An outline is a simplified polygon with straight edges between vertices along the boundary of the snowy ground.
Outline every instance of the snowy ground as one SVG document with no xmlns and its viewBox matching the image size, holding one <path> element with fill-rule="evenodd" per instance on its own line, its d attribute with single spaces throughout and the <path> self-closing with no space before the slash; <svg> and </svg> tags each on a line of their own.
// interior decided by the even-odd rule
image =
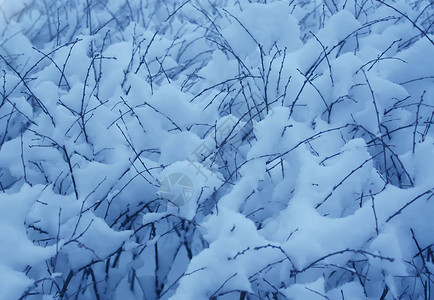
<svg viewBox="0 0 434 300">
<path fill-rule="evenodd" d="M 0 0 L 0 300 L 27 299 L 296 299 L 434 299 L 434 128 L 434 3 L 429 0 L 291 0 L 277 1 L 250 0 Z"/>
</svg>

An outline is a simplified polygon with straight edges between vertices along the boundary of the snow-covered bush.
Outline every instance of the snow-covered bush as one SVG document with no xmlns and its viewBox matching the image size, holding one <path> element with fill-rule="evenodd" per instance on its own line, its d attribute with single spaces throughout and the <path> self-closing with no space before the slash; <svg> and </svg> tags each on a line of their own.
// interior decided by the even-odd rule
<svg viewBox="0 0 434 300">
<path fill-rule="evenodd" d="M 432 129 L 434 110 L 434 4 L 428 0 L 314 0 L 310 1 L 140 0 L 2 0 L 0 10 L 0 299 L 413 299 L 430 299 L 434 294 L 434 198 L 434 134 Z"/>
</svg>

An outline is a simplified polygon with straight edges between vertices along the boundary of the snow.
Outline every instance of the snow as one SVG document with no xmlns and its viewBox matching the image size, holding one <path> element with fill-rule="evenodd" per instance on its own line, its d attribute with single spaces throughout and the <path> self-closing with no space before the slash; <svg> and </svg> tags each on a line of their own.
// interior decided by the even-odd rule
<svg viewBox="0 0 434 300">
<path fill-rule="evenodd" d="M 298 49 L 302 45 L 299 36 L 299 30 L 296 19 L 290 13 L 290 8 L 283 2 L 274 2 L 267 5 L 260 3 L 253 3 L 238 15 L 228 16 L 232 24 L 223 30 L 223 35 L 227 40 L 233 50 L 243 56 L 248 54 L 253 51 L 256 52 L 258 45 L 263 46 L 265 53 L 269 51 L 275 42 L 291 51 Z"/>
<path fill-rule="evenodd" d="M 290 287 L 284 291 L 285 295 L 295 300 L 310 299 L 315 300 L 324 299 L 325 292 L 324 287 L 324 278 L 319 277 L 316 281 L 309 284 L 303 285 L 305 284 L 295 284 Z"/>
<path fill-rule="evenodd" d="M 82 1 L 0 0 L 0 300 L 29 299 L 370 299 L 426 299 L 434 293 L 428 281 L 433 271 L 434 156 L 434 53 L 433 8 L 430 0 L 364 1 L 343 0 L 309 1 L 226 1 L 148 1 L 134 0 Z"/>
<path fill-rule="evenodd" d="M 0 265 L 0 299 L 18 299 L 28 287 L 30 287 L 33 281 L 27 277 L 21 272 L 15 271 L 7 267 Z"/>
</svg>

